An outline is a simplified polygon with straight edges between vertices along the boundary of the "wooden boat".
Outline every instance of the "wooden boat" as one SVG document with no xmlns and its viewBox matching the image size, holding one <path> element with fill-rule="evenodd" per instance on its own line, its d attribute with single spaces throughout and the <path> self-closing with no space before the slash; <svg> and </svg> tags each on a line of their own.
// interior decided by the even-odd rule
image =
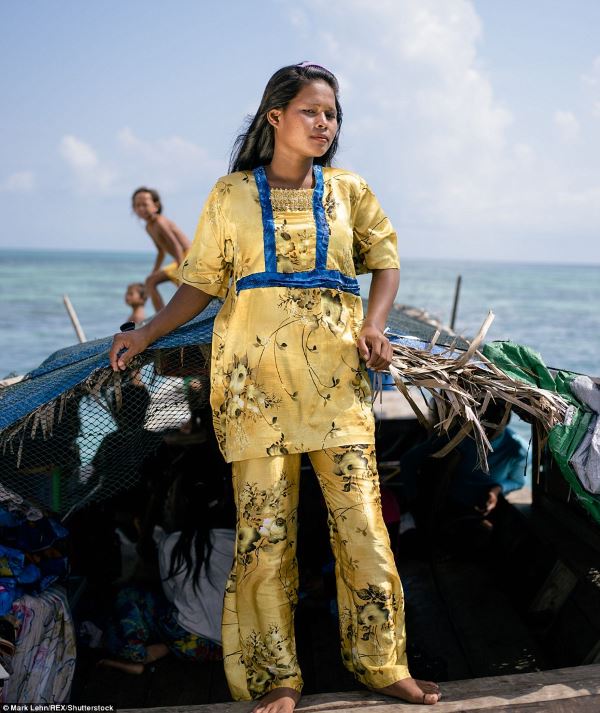
<svg viewBox="0 0 600 713">
<path fill-rule="evenodd" d="M 431 527 L 425 547 L 417 554 L 398 551 L 399 568 L 405 591 L 410 662 L 415 676 L 439 680 L 444 696 L 436 711 L 593 711 L 600 705 L 600 530 L 571 497 L 553 461 L 546 457 L 530 491 L 513 493 L 505 502 L 486 558 L 467 552 L 455 552 L 449 557 L 435 529 L 436 483 L 432 484 Z M 164 660 L 133 684 L 124 674 L 104 673 L 81 685 L 73 700 L 80 703 L 98 700 L 99 686 L 119 708 L 157 708 L 165 711 L 235 713 L 251 710 L 247 703 L 231 703 L 220 665 L 189 666 L 173 660 Z M 296 618 L 299 656 L 305 678 L 305 693 L 298 711 L 407 711 L 415 708 L 362 690 L 340 663 L 337 628 L 326 598 L 318 594 L 301 599 Z M 387 452 L 389 460 L 379 463 L 384 477 L 392 473 L 398 464 L 385 446 L 390 434 L 404 442 L 413 438 L 418 425 L 398 403 L 384 402 L 383 417 L 381 453 Z M 316 494 L 316 482 L 303 482 L 301 508 L 307 509 Z M 310 552 L 299 553 L 301 562 L 310 559 Z M 307 466 L 303 478 L 312 478 Z M 304 511 L 300 521 L 308 521 Z"/>
<path fill-rule="evenodd" d="M 442 687 L 443 699 L 435 709 L 439 711 L 588 711 L 600 709 L 600 529 L 577 503 L 548 453 L 533 479 L 530 497 L 511 497 L 503 504 L 489 548 L 483 553 L 448 551 L 436 517 L 443 502 L 444 464 L 431 476 L 429 506 L 421 519 L 423 535 L 418 548 L 398 549 L 398 563 L 405 591 L 410 665 L 416 677 L 437 679 Z M 95 653 L 81 650 L 71 704 L 113 704 L 120 710 L 146 709 L 240 713 L 251 709 L 251 704 L 230 702 L 221 664 L 189 664 L 166 657 L 137 677 L 95 667 Z M 336 619 L 332 614 L 325 582 L 305 582 L 297 616 L 298 653 L 305 678 L 305 693 L 298 711 L 403 711 L 415 708 L 361 689 L 340 662 Z M 419 435 L 419 424 L 396 397 L 386 397 L 379 411 L 378 446 L 381 473 L 392 488 L 400 455 Z M 313 514 L 317 484 L 305 468 L 300 507 Z M 316 525 L 308 538 L 300 535 L 300 560 L 305 564 L 315 557 Z M 72 595 L 75 615 L 87 594 L 74 585 Z M 299 522 L 315 522 L 303 513 Z"/>
</svg>

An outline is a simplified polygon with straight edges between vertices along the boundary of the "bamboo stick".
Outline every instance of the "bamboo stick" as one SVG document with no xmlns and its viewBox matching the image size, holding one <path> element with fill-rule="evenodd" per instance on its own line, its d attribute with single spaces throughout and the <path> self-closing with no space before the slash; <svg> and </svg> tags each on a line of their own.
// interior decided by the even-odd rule
<svg viewBox="0 0 600 713">
<path fill-rule="evenodd" d="M 86 342 L 87 340 L 80 323 L 76 312 L 67 294 L 63 294 L 63 300 L 64 304 L 73 326 L 77 337 L 80 343 Z"/>
</svg>

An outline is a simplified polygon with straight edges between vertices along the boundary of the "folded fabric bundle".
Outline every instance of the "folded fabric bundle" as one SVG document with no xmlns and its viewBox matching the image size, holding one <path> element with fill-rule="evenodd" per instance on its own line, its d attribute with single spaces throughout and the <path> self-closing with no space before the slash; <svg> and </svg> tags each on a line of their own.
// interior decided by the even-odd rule
<svg viewBox="0 0 600 713">
<path fill-rule="evenodd" d="M 600 385 L 587 376 L 579 376 L 573 380 L 570 386 L 573 393 L 580 401 L 591 409 L 595 414 L 591 420 L 581 442 L 571 458 L 570 463 L 582 485 L 587 491 L 593 494 L 600 494 Z"/>
</svg>

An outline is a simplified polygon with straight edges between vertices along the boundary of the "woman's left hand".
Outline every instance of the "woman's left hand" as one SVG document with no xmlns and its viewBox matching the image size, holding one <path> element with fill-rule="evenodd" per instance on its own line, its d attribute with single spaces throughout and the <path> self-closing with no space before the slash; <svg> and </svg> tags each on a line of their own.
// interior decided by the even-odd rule
<svg viewBox="0 0 600 713">
<path fill-rule="evenodd" d="M 380 371 L 387 370 L 392 360 L 393 353 L 391 343 L 379 328 L 373 325 L 363 324 L 357 343 L 360 356 L 366 363 L 367 367 L 376 371 Z"/>
</svg>

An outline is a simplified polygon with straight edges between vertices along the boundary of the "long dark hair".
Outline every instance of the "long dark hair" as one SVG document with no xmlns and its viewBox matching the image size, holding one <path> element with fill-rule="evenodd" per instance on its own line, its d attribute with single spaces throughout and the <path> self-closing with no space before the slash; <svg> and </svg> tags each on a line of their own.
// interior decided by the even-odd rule
<svg viewBox="0 0 600 713">
<path fill-rule="evenodd" d="M 254 117 L 249 117 L 246 129 L 240 133 L 235 141 L 230 160 L 229 171 L 233 172 L 253 169 L 271 162 L 274 149 L 274 129 L 267 119 L 267 113 L 273 109 L 284 109 L 305 85 L 318 80 L 325 81 L 334 91 L 337 116 L 338 130 L 326 153 L 320 157 L 315 157 L 314 162 L 326 166 L 330 166 L 338 147 L 338 139 L 342 121 L 342 110 L 338 99 L 339 87 L 336 77 L 328 70 L 316 64 L 304 62 L 299 64 L 286 66 L 275 72 L 269 80 L 263 94 L 260 105 Z"/>
<path fill-rule="evenodd" d="M 198 588 L 203 564 L 206 563 L 206 573 L 210 582 L 210 558 L 212 551 L 210 531 L 214 524 L 213 512 L 218 503 L 213 487 L 193 473 L 184 473 L 179 475 L 171 485 L 174 490 L 170 499 L 172 503 L 172 510 L 169 514 L 167 528 L 180 531 L 180 535 L 172 550 L 166 580 L 185 571 L 185 578 L 191 577 L 194 590 Z"/>
</svg>

